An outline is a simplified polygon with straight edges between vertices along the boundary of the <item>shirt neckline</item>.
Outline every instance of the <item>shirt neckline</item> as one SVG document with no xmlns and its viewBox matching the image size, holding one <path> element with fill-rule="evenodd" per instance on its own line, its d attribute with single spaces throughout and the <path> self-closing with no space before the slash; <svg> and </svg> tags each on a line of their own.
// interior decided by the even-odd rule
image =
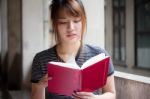
<svg viewBox="0 0 150 99">
<path fill-rule="evenodd" d="M 56 56 L 58 60 L 65 63 L 65 61 L 60 57 L 59 56 L 57 52 L 56 47 L 57 45 L 54 46 L 54 51 Z M 78 59 L 83 48 L 83 45 L 81 45 L 80 48 L 79 48 L 75 58 L 75 61 L 77 61 L 77 59 Z"/>
</svg>

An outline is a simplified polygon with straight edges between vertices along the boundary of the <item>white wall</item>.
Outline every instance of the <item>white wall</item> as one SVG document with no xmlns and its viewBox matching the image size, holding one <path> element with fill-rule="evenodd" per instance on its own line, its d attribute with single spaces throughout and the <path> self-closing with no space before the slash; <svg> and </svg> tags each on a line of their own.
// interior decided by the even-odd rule
<svg viewBox="0 0 150 99">
<path fill-rule="evenodd" d="M 49 10 L 49 6 L 51 2 L 51 0 L 44 0 L 43 3 L 43 11 L 44 25 L 44 48 L 48 48 L 53 45 L 52 39 L 52 35 L 53 34 L 49 33 L 51 27 L 49 23 L 50 20 L 48 19 L 50 18 L 49 14 L 50 14 Z"/>
<path fill-rule="evenodd" d="M 134 56 L 135 52 L 135 47 L 134 49 L 135 45 L 135 40 L 134 36 L 135 38 L 134 31 L 134 23 L 135 25 L 134 20 L 134 13 L 135 15 L 134 10 L 134 0 L 126 0 L 126 62 L 127 66 L 132 68 L 135 64 L 134 65 L 135 61 L 135 54 Z"/>
<path fill-rule="evenodd" d="M 87 33 L 85 37 L 85 43 L 88 43 L 94 45 L 99 46 L 103 48 L 104 48 L 104 0 L 82 0 L 85 7 L 86 12 L 87 16 Z"/>
<path fill-rule="evenodd" d="M 105 27 L 106 25 L 105 30 L 105 39 L 106 37 L 105 42 L 105 47 L 108 52 L 110 55 L 110 56 L 113 56 L 113 27 L 112 23 L 113 25 L 113 20 L 112 19 L 113 15 L 112 12 L 113 14 L 112 9 L 112 0 L 105 0 Z M 110 57 L 112 58 L 114 57 Z"/>
<path fill-rule="evenodd" d="M 22 10 L 23 8 L 22 15 L 23 16 L 22 23 L 22 28 L 23 30 L 22 38 L 23 58 L 23 83 L 25 84 L 29 84 L 25 82 L 28 81 L 29 81 L 30 77 L 29 75 L 30 75 L 31 65 L 33 58 L 33 57 L 35 54 L 36 53 L 42 50 L 43 50 L 43 10 L 42 6 L 43 2 L 42 0 L 23 0 L 22 3 L 23 6 Z"/>
</svg>

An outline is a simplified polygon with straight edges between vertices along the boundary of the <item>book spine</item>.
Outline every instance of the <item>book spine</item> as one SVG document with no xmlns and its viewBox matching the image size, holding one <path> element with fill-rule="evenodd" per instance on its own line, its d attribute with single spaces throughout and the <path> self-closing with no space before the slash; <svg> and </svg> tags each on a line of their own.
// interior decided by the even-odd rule
<svg viewBox="0 0 150 99">
<path fill-rule="evenodd" d="M 80 87 L 79 91 L 83 90 L 82 89 L 82 70 L 80 70 L 79 79 L 79 89 Z"/>
<path fill-rule="evenodd" d="M 103 82 L 104 86 L 105 85 L 107 80 L 107 78 L 108 66 L 107 65 L 109 65 L 109 60 L 106 60 L 104 64 L 106 64 L 104 65 L 104 69 Z M 109 57 L 109 59 L 110 59 L 110 58 Z"/>
</svg>

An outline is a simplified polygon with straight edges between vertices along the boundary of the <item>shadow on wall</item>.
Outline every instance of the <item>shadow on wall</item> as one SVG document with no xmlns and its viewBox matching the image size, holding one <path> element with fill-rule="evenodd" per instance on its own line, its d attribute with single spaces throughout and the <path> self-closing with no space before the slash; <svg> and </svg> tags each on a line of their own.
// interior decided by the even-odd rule
<svg viewBox="0 0 150 99">
<path fill-rule="evenodd" d="M 31 67 L 33 66 L 30 66 L 30 68 L 26 74 L 28 75 L 25 75 L 25 81 L 22 86 L 22 82 L 23 80 L 22 77 L 23 76 L 22 73 L 23 73 L 22 66 L 22 58 L 21 54 L 17 53 L 15 55 L 13 59 L 13 61 L 11 65 L 9 67 L 8 64 L 8 52 L 5 56 L 5 57 L 2 61 L 1 59 L 0 74 L 0 89 L 16 90 L 21 90 L 23 86 L 23 88 L 25 88 L 30 89 L 31 85 L 30 81 L 31 77 Z"/>
<path fill-rule="evenodd" d="M 29 90 L 30 92 L 31 88 L 31 75 L 32 63 L 31 63 L 30 67 L 26 74 L 28 75 L 25 75 L 25 81 L 23 83 L 23 88 Z"/>
<path fill-rule="evenodd" d="M 9 94 L 9 90 L 19 90 L 21 89 L 22 77 L 22 67 L 21 62 L 22 58 L 20 54 L 16 53 L 12 63 L 9 69 L 8 68 L 8 53 L 7 53 L 2 61 L 2 59 L 0 59 L 0 83 L 1 96 L 0 99 L 2 98 L 3 99 L 13 99 L 10 93 Z"/>
<path fill-rule="evenodd" d="M 2 67 L 1 62 L 1 51 L 0 53 L 0 83 L 2 78 L 1 77 L 2 77 L 1 72 L 1 65 Z"/>
<path fill-rule="evenodd" d="M 0 80 L 1 78 L 0 83 L 0 88 L 3 89 L 15 90 L 19 90 L 21 89 L 22 75 L 22 67 L 21 62 L 22 58 L 21 60 L 21 55 L 17 53 L 16 53 L 12 63 L 10 67 L 9 65 L 10 68 L 8 68 L 8 54 L 7 52 L 5 56 L 2 61 L 2 58 L 1 60 L 0 75 Z"/>
<path fill-rule="evenodd" d="M 5 55 L 4 60 L 1 59 L 1 52 L 0 55 L 0 83 L 1 97 L 0 98 L 5 99 L 12 99 L 12 98 L 8 90 L 7 89 L 7 79 L 8 81 L 7 77 L 7 73 L 8 63 L 7 65 L 8 61 L 8 54 Z"/>
<path fill-rule="evenodd" d="M 0 55 L 0 91 L 1 89 L 2 85 L 1 87 L 2 81 L 2 72 L 1 67 L 2 69 L 1 57 L 1 52 Z"/>
<path fill-rule="evenodd" d="M 16 53 L 14 57 L 13 61 L 8 71 L 8 89 L 11 90 L 20 90 L 21 89 L 22 79 L 22 58 L 20 54 L 18 53 Z"/>
<path fill-rule="evenodd" d="M 5 89 L 7 89 L 8 75 L 7 76 L 8 64 L 8 52 L 7 52 L 4 57 L 3 60 L 1 58 L 1 67 L 0 68 L 1 72 L 0 76 L 1 74 L 1 87 L 0 88 Z M 0 57 L 1 57 L 1 56 L 0 55 Z"/>
<path fill-rule="evenodd" d="M 2 99 L 13 99 L 8 90 L 4 89 L 3 91 L 2 89 Z M 0 98 L 1 98 L 1 97 L 0 96 Z"/>
</svg>

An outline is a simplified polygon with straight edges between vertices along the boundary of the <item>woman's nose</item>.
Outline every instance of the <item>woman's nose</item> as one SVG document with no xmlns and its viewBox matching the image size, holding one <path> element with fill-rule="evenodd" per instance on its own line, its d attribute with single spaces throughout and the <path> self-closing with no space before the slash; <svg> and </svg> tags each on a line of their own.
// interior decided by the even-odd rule
<svg viewBox="0 0 150 99">
<path fill-rule="evenodd" d="M 72 30 L 73 28 L 74 30 L 74 24 L 71 20 L 68 24 L 68 29 Z"/>
</svg>

